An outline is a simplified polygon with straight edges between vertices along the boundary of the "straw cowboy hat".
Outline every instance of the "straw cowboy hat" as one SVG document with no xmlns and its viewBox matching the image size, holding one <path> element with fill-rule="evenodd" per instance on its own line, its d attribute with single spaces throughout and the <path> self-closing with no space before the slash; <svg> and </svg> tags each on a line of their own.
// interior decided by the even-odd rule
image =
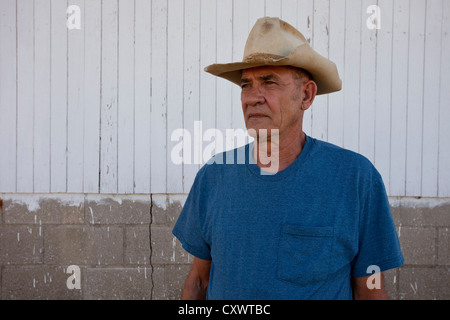
<svg viewBox="0 0 450 320">
<path fill-rule="evenodd" d="M 242 62 L 229 63 L 225 64 L 214 64 L 205 68 L 205 71 L 228 80 L 240 86 L 241 70 L 255 67 L 264 66 L 291 66 L 303 69 L 310 73 L 318 88 L 317 95 L 331 93 L 341 90 L 342 82 L 339 76 L 336 65 L 331 61 L 314 51 L 301 33 L 289 24 L 278 18 L 265 17 L 257 20 L 248 37 L 244 51 L 244 57 Z"/>
</svg>

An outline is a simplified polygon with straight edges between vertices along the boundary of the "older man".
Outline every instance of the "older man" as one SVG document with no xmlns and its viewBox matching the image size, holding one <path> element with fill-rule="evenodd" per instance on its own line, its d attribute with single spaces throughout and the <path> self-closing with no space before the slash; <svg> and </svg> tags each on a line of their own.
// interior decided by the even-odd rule
<svg viewBox="0 0 450 320">
<path fill-rule="evenodd" d="M 257 21 L 248 38 L 242 62 L 208 66 L 205 70 L 241 86 L 241 100 L 246 127 L 255 138 L 254 143 L 218 155 L 199 171 L 173 232 L 185 249 L 194 256 L 194 262 L 185 283 L 182 299 L 387 299 L 380 272 L 402 265 L 403 259 L 381 176 L 367 159 L 358 154 L 307 136 L 302 129 L 303 114 L 312 104 L 317 94 L 325 94 L 340 90 L 341 83 L 335 64 L 313 51 L 301 33 L 285 22 L 276 18 L 262 18 Z M 228 163 L 222 160 L 235 157 L 241 151 L 249 157 L 245 164 Z"/>
</svg>

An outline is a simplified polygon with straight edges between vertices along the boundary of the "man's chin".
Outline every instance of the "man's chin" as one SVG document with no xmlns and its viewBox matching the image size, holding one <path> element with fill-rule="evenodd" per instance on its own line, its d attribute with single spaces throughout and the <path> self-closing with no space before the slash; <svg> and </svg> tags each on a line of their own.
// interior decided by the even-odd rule
<svg viewBox="0 0 450 320">
<path fill-rule="evenodd" d="M 272 140 L 270 139 L 274 137 L 279 135 L 279 129 L 269 128 L 251 127 L 247 127 L 247 131 L 248 135 L 256 139 L 257 137 L 260 141 L 261 139 L 268 140 Z"/>
</svg>

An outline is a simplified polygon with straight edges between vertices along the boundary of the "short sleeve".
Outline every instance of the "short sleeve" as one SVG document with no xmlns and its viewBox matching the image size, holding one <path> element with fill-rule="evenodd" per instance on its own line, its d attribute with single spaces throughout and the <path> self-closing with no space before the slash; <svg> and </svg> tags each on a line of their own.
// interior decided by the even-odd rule
<svg viewBox="0 0 450 320">
<path fill-rule="evenodd" d="M 200 216 L 200 206 L 201 196 L 199 193 L 199 173 L 197 176 L 192 187 L 178 219 L 172 231 L 173 235 L 178 239 L 186 251 L 196 257 L 205 260 L 211 260 L 210 247 L 202 235 Z"/>
<path fill-rule="evenodd" d="M 377 173 L 377 178 L 372 185 L 365 197 L 360 214 L 359 229 L 359 250 L 352 263 L 352 277 L 363 277 L 371 275 L 374 269 L 382 272 L 389 269 L 399 267 L 403 264 L 404 260 L 401 250 L 399 241 L 392 217 L 388 199 L 381 176 Z"/>
</svg>

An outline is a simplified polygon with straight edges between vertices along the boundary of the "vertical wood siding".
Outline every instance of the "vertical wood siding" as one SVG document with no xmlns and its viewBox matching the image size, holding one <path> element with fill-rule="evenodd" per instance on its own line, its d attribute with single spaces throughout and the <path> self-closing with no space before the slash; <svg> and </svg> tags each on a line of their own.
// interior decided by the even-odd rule
<svg viewBox="0 0 450 320">
<path fill-rule="evenodd" d="M 0 5 L 0 192 L 57 193 L 187 193 L 203 160 L 203 149 L 214 141 L 213 135 L 202 135 L 210 129 L 220 130 L 223 141 L 216 141 L 217 151 L 234 141 L 225 141 L 226 129 L 244 129 L 240 105 L 240 89 L 236 86 L 203 72 L 203 68 L 211 63 L 241 61 L 246 38 L 257 18 L 264 16 L 278 16 L 298 28 L 316 50 L 336 63 L 343 82 L 342 92 L 318 97 L 304 118 L 304 129 L 307 134 L 363 154 L 375 165 L 382 175 L 390 196 L 450 197 L 450 1 L 443 0 L 116 0 L 1 0 Z M 172 141 L 172 132 L 184 127 L 184 146 L 189 147 L 187 140 L 190 136 L 190 163 L 176 164 L 171 160 L 172 150 L 179 141 Z M 81 15 L 80 29 L 67 29 L 66 24 L 69 5 L 79 6 Z M 381 29 L 368 29 L 366 22 L 371 14 L 366 8 L 375 4 L 381 8 Z"/>
</svg>

